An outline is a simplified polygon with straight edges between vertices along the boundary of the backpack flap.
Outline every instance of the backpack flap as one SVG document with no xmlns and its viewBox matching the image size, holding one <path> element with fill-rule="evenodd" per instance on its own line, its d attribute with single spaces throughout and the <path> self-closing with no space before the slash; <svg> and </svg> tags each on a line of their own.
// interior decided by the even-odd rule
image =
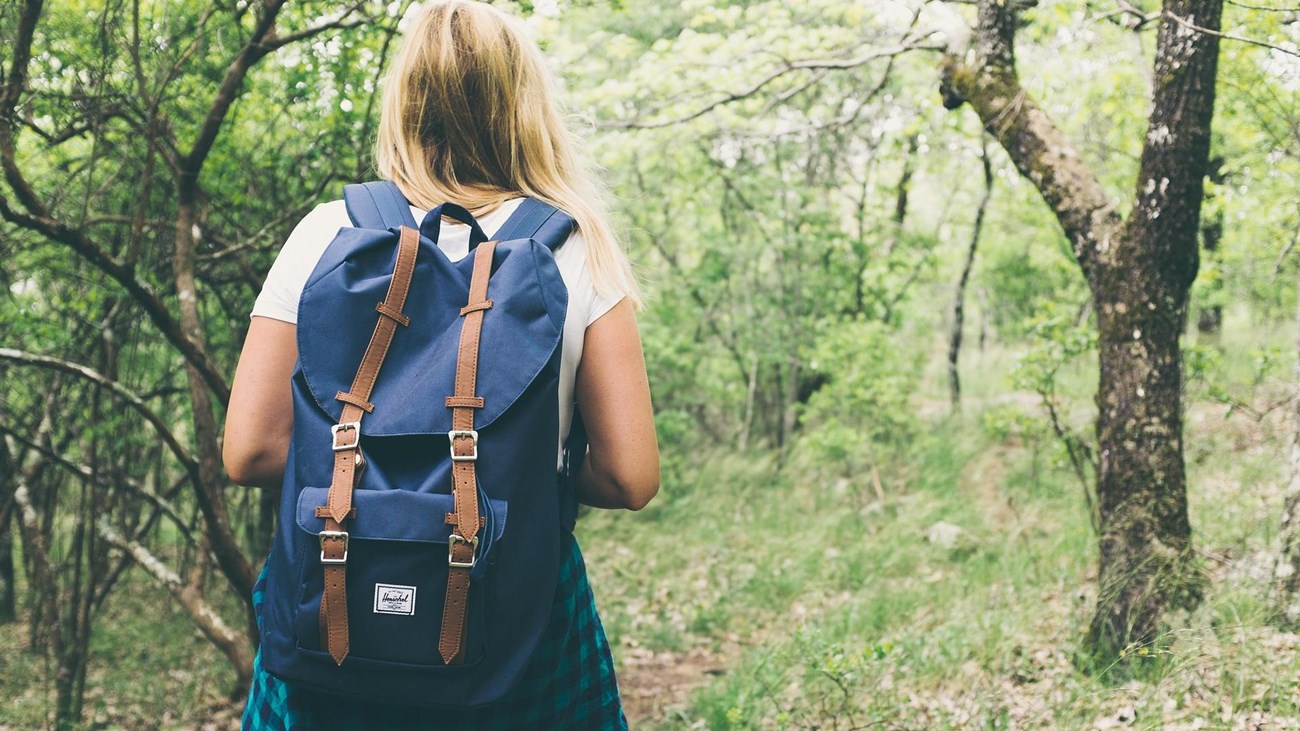
<svg viewBox="0 0 1300 731">
<path fill-rule="evenodd" d="M 380 375 L 373 394 L 374 411 L 362 423 L 364 436 L 444 434 L 451 429 L 451 410 L 443 407 L 444 398 L 453 393 L 461 326 L 460 308 L 466 303 L 473 256 L 452 263 L 434 243 L 421 236 L 414 278 L 406 308 L 412 320 L 394 339 L 387 357 L 391 362 L 421 366 L 385 369 Z M 358 313 L 372 312 L 387 290 L 389 277 L 378 273 L 391 272 L 398 236 L 364 229 L 343 229 L 314 271 L 300 299 L 298 333 L 299 369 L 317 404 L 335 422 L 343 407 L 334 395 L 348 391 L 374 328 L 374 319 Z M 492 376 L 481 380 L 479 391 L 485 403 L 475 416 L 476 429 L 486 429 L 507 410 L 537 377 L 561 343 L 568 295 L 551 253 L 532 238 L 498 243 L 488 297 L 495 303 L 483 320 L 478 369 Z"/>
<path fill-rule="evenodd" d="M 347 610 L 351 652 L 347 661 L 353 664 L 378 663 L 427 664 L 436 655 L 439 628 L 443 620 L 445 588 L 448 576 L 449 537 L 452 527 L 439 518 L 452 509 L 452 496 L 399 490 L 358 490 L 354 496 L 356 516 L 347 522 Z M 486 637 L 483 629 L 488 567 L 495 558 L 491 546 L 504 535 L 506 502 L 481 499 L 484 521 L 480 558 L 473 569 L 478 592 L 469 598 L 475 606 L 468 619 L 472 635 L 466 665 L 483 659 Z M 319 606 L 324 587 L 319 571 L 305 571 L 297 587 L 297 605 L 307 610 L 298 612 L 295 621 L 301 648 L 312 652 L 325 653 Z M 315 538 L 325 529 L 325 519 L 317 516 L 317 509 L 327 498 L 328 488 L 304 487 L 297 500 L 296 528 L 306 534 L 302 543 L 307 566 L 312 564 L 320 544 Z"/>
<path fill-rule="evenodd" d="M 405 490 L 365 490 L 354 493 L 353 501 L 358 513 L 349 523 L 350 541 L 382 541 L 424 543 L 447 545 L 452 526 L 443 521 L 430 520 L 430 516 L 444 515 L 453 509 L 451 494 L 413 492 Z M 480 513 L 484 520 L 480 553 L 485 559 L 490 556 L 493 544 L 504 534 L 508 509 L 507 501 L 489 499 L 479 491 Z M 297 524 L 300 530 L 314 536 L 324 529 L 325 519 L 317 515 L 317 508 L 326 502 L 328 488 L 307 487 L 303 489 L 298 497 Z M 484 560 L 475 566 L 474 575 L 481 575 L 489 562 Z"/>
</svg>

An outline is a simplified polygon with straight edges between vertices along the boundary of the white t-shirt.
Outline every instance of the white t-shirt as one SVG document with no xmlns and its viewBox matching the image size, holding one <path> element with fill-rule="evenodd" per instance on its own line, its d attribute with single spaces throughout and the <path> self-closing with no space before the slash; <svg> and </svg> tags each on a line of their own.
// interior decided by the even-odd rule
<svg viewBox="0 0 1300 731">
<path fill-rule="evenodd" d="M 352 226 L 343 200 L 320 204 L 304 217 L 291 233 L 269 272 L 251 314 L 296 324 L 299 300 L 308 278 L 325 250 L 340 228 Z M 595 288 L 588 269 L 586 243 L 581 233 L 576 230 L 555 253 L 555 260 L 569 295 L 563 338 L 559 393 L 560 447 L 567 436 L 571 422 L 575 375 L 582 353 L 586 328 L 616 305 L 623 298 L 601 295 Z M 437 246 L 454 262 L 468 255 L 469 227 L 464 224 L 447 222 L 444 218 Z M 524 199 L 517 198 L 505 202 L 493 212 L 478 219 L 480 226 L 490 236 L 502 226 Z M 415 221 L 421 221 L 427 211 L 411 207 Z"/>
</svg>

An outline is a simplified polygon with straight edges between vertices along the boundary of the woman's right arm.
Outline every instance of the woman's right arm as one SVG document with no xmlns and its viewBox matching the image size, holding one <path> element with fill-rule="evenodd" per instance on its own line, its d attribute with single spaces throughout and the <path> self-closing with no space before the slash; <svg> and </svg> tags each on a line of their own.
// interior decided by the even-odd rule
<svg viewBox="0 0 1300 731">
<path fill-rule="evenodd" d="M 293 424 L 291 378 L 296 359 L 296 325 L 269 317 L 253 316 L 237 368 L 227 411 L 223 449 L 223 462 L 232 480 L 241 485 L 278 488 L 282 481 Z"/>
<path fill-rule="evenodd" d="M 625 299 L 588 326 L 576 381 L 578 406 L 588 435 L 589 451 L 578 476 L 577 492 L 580 502 L 594 507 L 639 510 L 657 493 L 660 481 L 659 458 L 650 393 L 643 352 L 632 304 Z"/>
</svg>

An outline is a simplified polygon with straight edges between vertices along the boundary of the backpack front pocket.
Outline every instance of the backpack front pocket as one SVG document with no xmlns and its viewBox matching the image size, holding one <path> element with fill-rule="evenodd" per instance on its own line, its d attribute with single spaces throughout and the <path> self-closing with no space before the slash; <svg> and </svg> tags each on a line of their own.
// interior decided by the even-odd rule
<svg viewBox="0 0 1300 731">
<path fill-rule="evenodd" d="M 353 499 L 356 515 L 343 526 L 348 534 L 346 581 L 349 659 L 423 666 L 443 666 L 438 649 L 448 577 L 448 543 L 452 528 L 444 519 L 453 507 L 452 495 L 394 490 L 354 490 Z M 300 492 L 297 508 L 299 585 L 294 624 L 298 647 L 321 653 L 328 661 L 321 635 L 320 607 L 324 576 L 318 537 L 326 520 L 316 517 L 316 508 L 326 503 L 329 489 L 308 487 Z M 491 547 L 504 531 L 506 502 L 484 499 L 480 490 L 480 511 L 484 519 L 479 549 L 471 576 L 466 623 L 463 666 L 481 660 L 486 648 L 484 620 Z"/>
</svg>

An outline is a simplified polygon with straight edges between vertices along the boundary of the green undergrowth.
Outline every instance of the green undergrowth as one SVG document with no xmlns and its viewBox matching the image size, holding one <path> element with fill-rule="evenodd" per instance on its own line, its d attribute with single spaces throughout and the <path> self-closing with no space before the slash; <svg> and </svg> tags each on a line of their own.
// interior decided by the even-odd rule
<svg viewBox="0 0 1300 731">
<path fill-rule="evenodd" d="M 225 658 L 205 639 L 174 599 L 140 574 L 132 572 L 123 577 L 123 585 L 113 592 L 96 618 L 91 638 L 82 723 L 77 729 L 111 729 L 193 728 L 219 714 L 230 718 L 229 698 L 236 676 Z M 27 651 L 27 624 L 20 622 L 0 626 L 0 714 L 0 729 L 16 731 L 47 728 L 47 719 L 52 717 L 55 695 L 52 676 L 39 655 Z"/>
<path fill-rule="evenodd" d="M 1020 411 L 1026 423 L 1037 417 L 1031 398 L 928 421 L 899 470 L 878 482 L 869 474 L 837 477 L 796 447 L 782 465 L 770 454 L 711 454 L 664 485 L 662 495 L 641 514 L 590 514 L 579 526 L 606 628 L 620 658 L 642 648 L 684 659 L 702 650 L 724 659 L 726 671 L 706 677 L 686 701 L 663 707 L 651 728 L 772 729 L 837 728 L 1283 728 L 1300 723 L 1300 638 L 1269 626 L 1267 549 L 1281 511 L 1279 434 L 1250 420 L 1226 419 L 1215 404 L 1192 408 L 1189 418 L 1189 480 L 1197 545 L 1206 557 L 1212 585 L 1208 597 L 1197 610 L 1172 617 L 1167 632 L 1152 646 L 1127 648 L 1111 662 L 1129 670 L 1113 674 L 1084 662 L 1082 640 L 1095 598 L 1096 548 L 1080 484 L 1055 444 L 988 418 L 992 412 Z"/>
</svg>

